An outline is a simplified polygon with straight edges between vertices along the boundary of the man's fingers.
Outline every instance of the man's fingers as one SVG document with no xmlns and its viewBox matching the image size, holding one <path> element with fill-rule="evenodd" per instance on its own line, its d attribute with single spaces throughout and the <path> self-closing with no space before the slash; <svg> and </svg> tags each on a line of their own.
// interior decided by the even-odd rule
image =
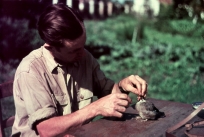
<svg viewBox="0 0 204 137">
<path fill-rule="evenodd" d="M 134 87 L 130 85 L 128 85 L 127 88 L 127 90 L 139 95 L 140 93 L 138 89 L 136 88 L 138 87 Z"/>
<path fill-rule="evenodd" d="M 145 97 L 146 97 L 147 89 L 147 85 L 148 87 L 147 83 L 145 84 L 143 84 L 142 87 L 142 96 Z"/>
<path fill-rule="evenodd" d="M 124 100 L 126 100 L 130 103 L 131 103 L 131 99 L 127 94 L 123 94 L 119 93 L 121 94 L 117 94 L 117 98 Z"/>
<path fill-rule="evenodd" d="M 138 87 L 138 91 L 141 93 L 138 95 L 145 96 L 146 94 L 147 88 L 147 84 L 145 80 L 144 80 L 140 77 L 137 75 L 135 75 L 136 80 L 139 81 L 141 87 L 141 91 Z"/>
<path fill-rule="evenodd" d="M 118 105 L 126 107 L 127 105 L 128 107 L 129 102 L 126 100 L 120 100 L 118 103 Z"/>
<path fill-rule="evenodd" d="M 126 108 L 122 106 L 117 106 L 115 109 L 116 111 L 121 112 L 125 112 L 126 110 Z"/>
<path fill-rule="evenodd" d="M 113 115 L 113 116 L 121 118 L 122 117 L 122 113 L 121 113 L 117 111 L 115 111 Z"/>
<path fill-rule="evenodd" d="M 136 88 L 138 93 L 136 94 L 140 94 L 142 90 L 141 87 L 142 89 L 141 84 L 141 83 L 140 79 L 137 79 L 137 77 L 140 77 L 136 75 L 135 77 L 133 74 L 133 77 L 131 76 L 132 81 L 131 79 L 132 83 L 137 87 L 134 88 Z M 129 86 L 131 86 L 130 84 Z"/>
</svg>

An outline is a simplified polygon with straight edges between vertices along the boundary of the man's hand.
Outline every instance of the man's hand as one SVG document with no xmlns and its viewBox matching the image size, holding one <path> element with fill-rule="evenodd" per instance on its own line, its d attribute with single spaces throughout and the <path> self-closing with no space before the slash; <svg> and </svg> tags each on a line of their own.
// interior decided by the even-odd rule
<svg viewBox="0 0 204 137">
<path fill-rule="evenodd" d="M 121 87 L 124 91 L 131 92 L 132 92 L 138 95 L 138 100 L 140 100 L 140 99 L 145 97 L 147 93 L 147 85 L 146 81 L 141 78 L 137 75 L 132 75 L 128 77 L 123 79 L 118 83 L 119 87 Z"/>
<path fill-rule="evenodd" d="M 129 96 L 125 94 L 118 93 L 114 93 L 112 94 L 111 94 L 100 99 L 92 103 L 91 105 L 95 105 L 93 106 L 97 109 L 96 110 L 97 115 L 100 115 L 110 117 L 112 116 L 117 117 L 122 117 L 122 112 L 125 112 L 126 108 L 131 102 L 131 100 Z"/>
</svg>

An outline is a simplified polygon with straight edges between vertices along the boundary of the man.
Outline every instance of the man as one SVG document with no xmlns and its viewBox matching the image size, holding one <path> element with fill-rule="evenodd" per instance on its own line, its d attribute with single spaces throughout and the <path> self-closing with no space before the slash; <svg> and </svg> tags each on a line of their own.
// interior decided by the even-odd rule
<svg viewBox="0 0 204 137">
<path fill-rule="evenodd" d="M 40 48 L 33 51 L 23 59 L 16 71 L 14 82 L 14 98 L 16 109 L 15 121 L 12 130 L 12 136 L 33 137 L 38 136 L 45 137 L 62 136 L 67 130 L 81 125 L 89 121 L 96 116 L 100 115 L 110 117 L 108 116 L 121 117 L 126 108 L 131 101 L 128 95 L 120 92 L 132 92 L 136 94 L 140 97 L 146 96 L 147 89 L 145 81 L 138 76 L 133 75 L 121 80 L 118 84 L 105 77 L 98 63 L 89 52 L 84 49 L 86 35 L 83 21 L 78 14 L 74 12 L 74 10 L 62 4 L 57 4 L 48 7 L 40 17 L 38 23 L 38 30 L 41 37 L 46 43 Z M 99 99 L 92 103 L 92 98 L 95 94 Z"/>
</svg>

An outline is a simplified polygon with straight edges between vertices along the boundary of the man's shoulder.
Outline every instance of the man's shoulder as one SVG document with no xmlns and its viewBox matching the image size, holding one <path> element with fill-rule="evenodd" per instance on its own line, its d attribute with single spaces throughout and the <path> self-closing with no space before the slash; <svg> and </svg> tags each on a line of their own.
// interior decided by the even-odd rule
<svg viewBox="0 0 204 137">
<path fill-rule="evenodd" d="M 20 63 L 17 69 L 17 73 L 25 72 L 29 72 L 33 67 L 35 67 L 39 68 L 43 62 L 42 56 L 43 58 L 42 48 L 37 48 L 39 49 L 34 50 L 31 52 L 25 57 L 23 59 Z"/>
<path fill-rule="evenodd" d="M 86 64 L 86 66 L 93 69 L 97 66 L 98 66 L 98 62 L 97 59 L 95 59 L 91 53 L 87 50 L 85 48 L 85 56 L 81 62 L 81 64 L 84 64 L 82 65 Z"/>
<path fill-rule="evenodd" d="M 96 60 L 93 56 L 89 51 L 85 49 L 86 58 L 85 59 L 90 61 L 95 60 Z"/>
</svg>

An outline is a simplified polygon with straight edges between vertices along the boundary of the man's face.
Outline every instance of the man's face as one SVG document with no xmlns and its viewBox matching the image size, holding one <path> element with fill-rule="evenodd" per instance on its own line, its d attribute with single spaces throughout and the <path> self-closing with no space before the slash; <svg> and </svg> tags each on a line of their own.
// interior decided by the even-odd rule
<svg viewBox="0 0 204 137">
<path fill-rule="evenodd" d="M 49 50 L 56 60 L 56 61 L 64 63 L 73 63 L 81 59 L 84 55 L 84 45 L 86 40 L 86 36 L 85 31 L 80 37 L 75 40 L 69 41 L 71 40 L 64 40 L 63 43 L 63 47 L 61 47 L 57 48 L 53 47 L 50 49 Z"/>
</svg>

